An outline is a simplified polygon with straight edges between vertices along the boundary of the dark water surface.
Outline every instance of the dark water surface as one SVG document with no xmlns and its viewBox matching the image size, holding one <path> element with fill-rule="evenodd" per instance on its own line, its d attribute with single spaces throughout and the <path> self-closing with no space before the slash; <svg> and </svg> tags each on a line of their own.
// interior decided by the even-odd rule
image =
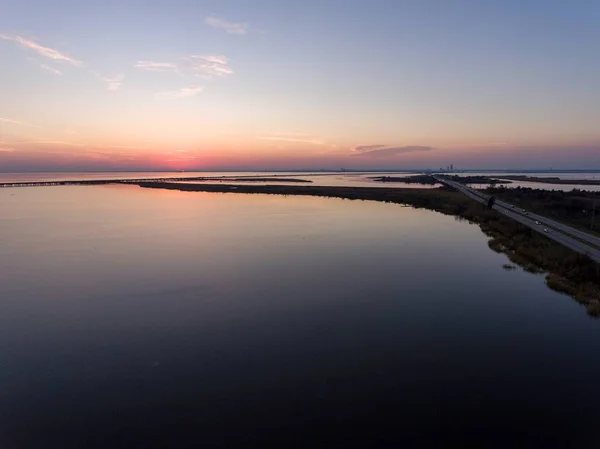
<svg viewBox="0 0 600 449">
<path fill-rule="evenodd" d="M 477 227 L 433 212 L 380 203 L 318 198 L 161 191 L 124 186 L 3 189 L 0 193 L 0 448 L 302 448 L 437 447 L 475 443 L 484 448 L 531 447 L 600 448 L 600 322 L 590 319 L 577 303 L 544 287 L 543 277 L 500 268 L 507 258 L 488 249 L 485 237 Z"/>
</svg>

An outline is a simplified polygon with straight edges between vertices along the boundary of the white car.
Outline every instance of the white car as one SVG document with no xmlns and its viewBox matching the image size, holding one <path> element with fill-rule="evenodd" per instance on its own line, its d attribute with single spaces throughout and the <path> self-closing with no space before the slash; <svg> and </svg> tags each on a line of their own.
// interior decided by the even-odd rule
<svg viewBox="0 0 600 449">
<path fill-rule="evenodd" d="M 537 225 L 541 225 L 542 224 L 538 221 L 535 221 L 536 226 Z"/>
<path fill-rule="evenodd" d="M 544 228 L 544 232 L 547 233 L 551 232 L 546 228 Z"/>
</svg>

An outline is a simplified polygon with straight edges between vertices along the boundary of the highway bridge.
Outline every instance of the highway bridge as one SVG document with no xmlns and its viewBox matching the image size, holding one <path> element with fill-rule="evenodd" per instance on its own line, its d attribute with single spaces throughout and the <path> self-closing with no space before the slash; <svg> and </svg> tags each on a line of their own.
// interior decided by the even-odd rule
<svg viewBox="0 0 600 449">
<path fill-rule="evenodd" d="M 587 256 L 596 262 L 600 264 L 600 238 L 551 219 L 516 207 L 516 206 L 506 202 L 497 200 L 492 208 L 500 213 L 561 244 L 579 253 Z M 458 182 L 453 181 L 438 175 L 432 175 L 439 182 L 455 189 L 474 200 L 487 205 L 490 196 L 478 191 Z"/>
</svg>

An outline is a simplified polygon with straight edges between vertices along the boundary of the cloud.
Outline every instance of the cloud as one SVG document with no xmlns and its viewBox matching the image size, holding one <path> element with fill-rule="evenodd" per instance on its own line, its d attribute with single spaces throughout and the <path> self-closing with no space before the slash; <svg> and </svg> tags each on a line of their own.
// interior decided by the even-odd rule
<svg viewBox="0 0 600 449">
<path fill-rule="evenodd" d="M 71 142 L 60 140 L 56 140 L 48 138 L 40 138 L 40 139 L 29 141 L 24 141 L 19 143 L 32 144 L 56 145 L 77 146 L 82 146 L 86 145 L 82 143 Z"/>
<path fill-rule="evenodd" d="M 41 126 L 36 125 L 11 119 L 5 118 L 0 117 L 0 121 L 3 122 L 14 124 L 27 127 L 37 128 L 41 128 Z"/>
<path fill-rule="evenodd" d="M 107 77 L 102 75 L 98 72 L 90 69 L 90 73 L 100 80 L 107 83 L 107 91 L 115 91 L 119 90 L 125 77 L 125 74 L 119 74 L 115 76 L 111 77 Z"/>
<path fill-rule="evenodd" d="M 21 36 L 15 36 L 0 34 L 0 39 L 15 42 L 27 48 L 32 50 L 45 57 L 60 62 L 66 62 L 77 67 L 83 66 L 83 62 L 66 55 L 55 49 L 43 46 L 33 41 L 26 39 Z M 92 70 L 89 72 L 108 83 L 107 89 L 111 91 L 115 91 L 120 89 L 124 76 L 121 74 L 111 78 L 104 77 Z M 45 64 L 41 64 L 40 67 L 45 70 L 55 75 L 62 75 L 61 71 L 55 68 Z"/>
<path fill-rule="evenodd" d="M 269 134 L 272 136 L 294 137 L 308 137 L 312 135 L 306 133 L 290 132 L 277 132 Z"/>
<path fill-rule="evenodd" d="M 364 146 L 359 146 L 353 149 L 358 152 L 354 156 L 379 158 L 380 157 L 387 157 L 410 153 L 431 151 L 435 149 L 429 146 L 414 146 L 392 147 L 388 147 L 385 145 L 368 145 Z"/>
<path fill-rule="evenodd" d="M 137 146 L 121 145 L 109 145 L 108 148 L 125 149 L 139 149 L 142 147 Z"/>
<path fill-rule="evenodd" d="M 230 34 L 243 35 L 247 33 L 249 26 L 247 23 L 240 23 L 230 22 L 221 18 L 213 16 L 208 16 L 205 20 L 206 24 L 215 28 L 223 30 Z"/>
<path fill-rule="evenodd" d="M 157 93 L 156 96 L 157 98 L 168 99 L 174 99 L 192 97 L 197 95 L 203 91 L 204 87 L 187 87 L 174 91 L 170 91 Z"/>
<path fill-rule="evenodd" d="M 102 78 L 104 81 L 108 83 L 107 90 L 110 91 L 115 91 L 119 90 L 123 81 L 126 75 L 120 74 L 112 78 Z"/>
<path fill-rule="evenodd" d="M 206 77 L 224 77 L 233 74 L 233 71 L 229 65 L 229 62 L 227 57 L 220 55 L 193 55 L 183 58 L 185 62 L 185 68 L 196 75 Z"/>
<path fill-rule="evenodd" d="M 508 142 L 484 142 L 482 143 L 476 143 L 464 145 L 461 146 L 464 148 L 480 149 L 499 148 L 503 148 L 512 146 L 514 145 Z"/>
<path fill-rule="evenodd" d="M 217 77 L 225 77 L 234 73 L 230 66 L 228 58 L 222 55 L 190 55 L 182 58 L 179 63 L 147 61 L 137 61 L 134 66 L 145 70 L 165 72 L 168 71 L 176 72 L 184 75 L 202 77 L 200 78 L 209 79 Z"/>
<path fill-rule="evenodd" d="M 386 147 L 386 145 L 379 144 L 375 144 L 373 145 L 363 145 L 352 148 L 353 151 L 360 152 L 366 152 L 375 150 L 381 148 Z"/>
<path fill-rule="evenodd" d="M 0 145 L 0 152 L 12 152 L 17 151 L 13 148 L 5 147 L 1 147 Z"/>
<path fill-rule="evenodd" d="M 158 71 L 176 71 L 177 67 L 175 64 L 167 62 L 142 61 L 141 61 L 137 61 L 134 65 L 135 67 L 140 68 L 145 70 Z"/>
<path fill-rule="evenodd" d="M 44 64 L 40 65 L 41 68 L 55 75 L 62 75 L 62 72 L 54 68 Z"/>
<path fill-rule="evenodd" d="M 258 139 L 264 140 L 275 141 L 279 141 L 297 143 L 304 143 L 314 145 L 325 145 L 324 141 L 317 139 L 303 138 L 293 137 L 289 137 L 277 135 L 271 136 L 259 136 Z"/>
<path fill-rule="evenodd" d="M 0 39 L 11 41 L 15 42 L 25 47 L 34 51 L 43 56 L 56 61 L 63 61 L 75 66 L 79 67 L 83 65 L 83 62 L 66 55 L 55 49 L 43 46 L 33 41 L 26 39 L 21 36 L 13 36 L 0 34 Z"/>
</svg>

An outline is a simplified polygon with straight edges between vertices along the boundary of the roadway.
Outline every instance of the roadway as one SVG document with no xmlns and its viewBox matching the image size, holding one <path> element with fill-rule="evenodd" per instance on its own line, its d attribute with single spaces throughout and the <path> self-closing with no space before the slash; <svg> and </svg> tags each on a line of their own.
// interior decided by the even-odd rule
<svg viewBox="0 0 600 449">
<path fill-rule="evenodd" d="M 521 213 L 522 209 L 518 209 L 514 206 L 508 203 L 501 201 L 496 201 L 493 209 L 502 214 L 559 243 L 581 254 L 586 255 L 596 262 L 600 264 L 600 250 L 590 246 L 588 243 L 600 246 L 600 239 L 566 225 L 536 214 L 528 213 Z M 445 179 L 440 177 L 434 176 L 437 181 L 454 188 L 463 193 L 474 200 L 487 205 L 488 197 L 482 193 L 463 184 Z M 584 240 L 583 242 L 573 237 Z M 537 221 L 542 224 L 536 224 Z"/>
</svg>

